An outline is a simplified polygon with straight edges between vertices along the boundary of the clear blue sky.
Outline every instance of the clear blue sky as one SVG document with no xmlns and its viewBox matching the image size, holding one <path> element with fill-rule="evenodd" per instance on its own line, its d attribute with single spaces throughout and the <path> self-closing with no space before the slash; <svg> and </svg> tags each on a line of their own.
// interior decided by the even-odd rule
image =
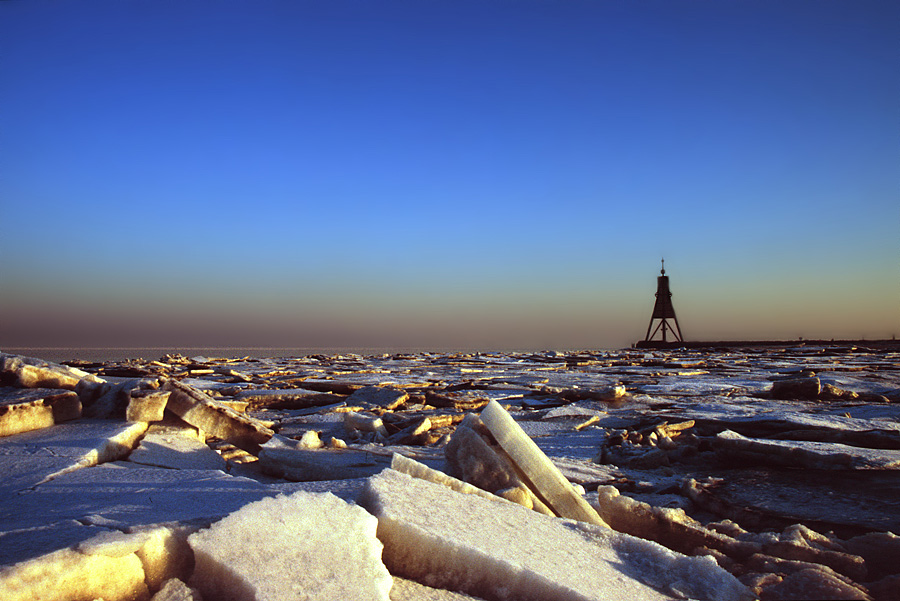
<svg viewBox="0 0 900 601">
<path fill-rule="evenodd" d="M 900 332 L 900 6 L 895 0 L 665 0 L 655 1 L 421 0 L 398 2 L 271 0 L 6 0 L 0 11 L 0 345 L 383 345 L 598 348 L 624 346 L 644 336 L 663 255 L 681 325 L 687 338 L 889 337 Z"/>
</svg>

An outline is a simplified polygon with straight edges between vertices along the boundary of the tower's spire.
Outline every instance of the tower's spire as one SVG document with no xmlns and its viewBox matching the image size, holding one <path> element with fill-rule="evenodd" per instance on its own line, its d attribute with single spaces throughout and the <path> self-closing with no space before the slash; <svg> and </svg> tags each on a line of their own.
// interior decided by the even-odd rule
<svg viewBox="0 0 900 601">
<path fill-rule="evenodd" d="M 664 258 L 661 259 L 662 266 L 661 271 L 661 275 L 665 275 L 664 260 Z"/>
</svg>

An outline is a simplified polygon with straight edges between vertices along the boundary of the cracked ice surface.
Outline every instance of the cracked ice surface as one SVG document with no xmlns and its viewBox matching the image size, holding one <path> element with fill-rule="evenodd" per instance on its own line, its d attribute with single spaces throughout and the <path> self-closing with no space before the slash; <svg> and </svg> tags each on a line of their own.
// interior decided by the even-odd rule
<svg viewBox="0 0 900 601">
<path fill-rule="evenodd" d="M 489 400 L 498 400 L 569 480 L 580 483 L 594 496 L 597 485 L 614 485 L 621 493 L 658 507 L 680 507 L 704 523 L 728 517 L 755 535 L 777 540 L 781 528 L 799 522 L 848 539 L 859 534 L 900 530 L 900 491 L 892 458 L 900 449 L 900 354 L 895 352 L 797 347 L 784 349 L 710 352 L 633 350 L 568 353 L 524 353 L 357 355 L 247 359 L 162 357 L 159 361 L 112 362 L 84 367 L 115 383 L 113 372 L 140 371 L 150 377 L 175 379 L 208 392 L 216 402 L 256 398 L 246 415 L 267 424 L 289 445 L 320 438 L 326 452 L 338 453 L 345 444 L 361 470 L 396 451 L 442 470 L 444 445 L 465 413 L 478 413 Z M 256 500 L 299 491 L 334 494 L 350 502 L 367 483 L 349 460 L 347 479 L 292 483 L 263 472 L 256 456 L 212 438 L 173 442 L 162 450 L 160 439 L 147 435 L 143 451 L 128 455 L 139 444 L 144 426 L 126 424 L 119 419 L 81 420 L 0 439 L 0 464 L 6 476 L 0 483 L 0 565 L 12 563 L 88 539 L 98 533 L 169 521 L 205 526 Z M 384 423 L 384 432 L 349 428 L 343 413 L 360 411 L 346 401 L 355 389 L 388 383 L 409 393 L 408 401 L 393 409 L 363 408 Z M 752 452 L 734 457 L 715 445 L 716 437 L 729 430 L 777 450 L 787 459 L 814 450 L 829 470 L 757 464 L 761 454 Z M 855 393 L 873 393 L 887 398 L 773 399 L 768 395 L 777 379 L 805 377 L 813 372 L 822 382 Z M 281 392 L 306 389 L 334 395 L 324 406 L 266 405 Z M 686 480 L 696 480 L 712 501 L 704 506 L 683 491 Z M 431 430 L 391 443 L 426 416 L 432 423 Z M 614 401 L 599 400 L 598 392 L 621 384 L 628 394 Z M 220 469 L 188 469 L 208 451 Z M 665 432 L 665 426 L 690 423 L 683 431 Z"/>
</svg>

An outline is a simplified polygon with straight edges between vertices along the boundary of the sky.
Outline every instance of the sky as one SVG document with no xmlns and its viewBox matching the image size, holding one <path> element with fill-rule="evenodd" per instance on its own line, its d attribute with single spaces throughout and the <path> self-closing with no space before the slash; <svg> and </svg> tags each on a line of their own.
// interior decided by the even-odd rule
<svg viewBox="0 0 900 601">
<path fill-rule="evenodd" d="M 900 9 L 896 0 L 453 0 L 365 1 L 337 0 L 0 0 L 0 346 L 226 346 L 600 349 L 626 347 L 647 334 L 662 257 L 685 339 L 889 338 L 900 333 Z"/>
</svg>

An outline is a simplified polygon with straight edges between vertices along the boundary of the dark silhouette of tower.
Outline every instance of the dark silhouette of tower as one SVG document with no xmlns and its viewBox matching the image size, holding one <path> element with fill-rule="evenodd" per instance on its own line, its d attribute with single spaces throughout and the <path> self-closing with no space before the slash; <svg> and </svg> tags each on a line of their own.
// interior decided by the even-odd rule
<svg viewBox="0 0 900 601">
<path fill-rule="evenodd" d="M 645 340 L 649 343 L 661 330 L 662 342 L 667 342 L 667 331 L 671 331 L 674 335 L 676 341 L 683 342 L 683 339 L 671 299 L 672 294 L 669 288 L 669 278 L 665 275 L 664 262 L 663 258 L 662 263 L 661 275 L 657 278 L 658 284 L 655 304 Z M 654 321 L 659 320 L 655 329 L 653 329 Z M 670 318 L 674 323 L 674 329 L 669 323 Z"/>
</svg>

